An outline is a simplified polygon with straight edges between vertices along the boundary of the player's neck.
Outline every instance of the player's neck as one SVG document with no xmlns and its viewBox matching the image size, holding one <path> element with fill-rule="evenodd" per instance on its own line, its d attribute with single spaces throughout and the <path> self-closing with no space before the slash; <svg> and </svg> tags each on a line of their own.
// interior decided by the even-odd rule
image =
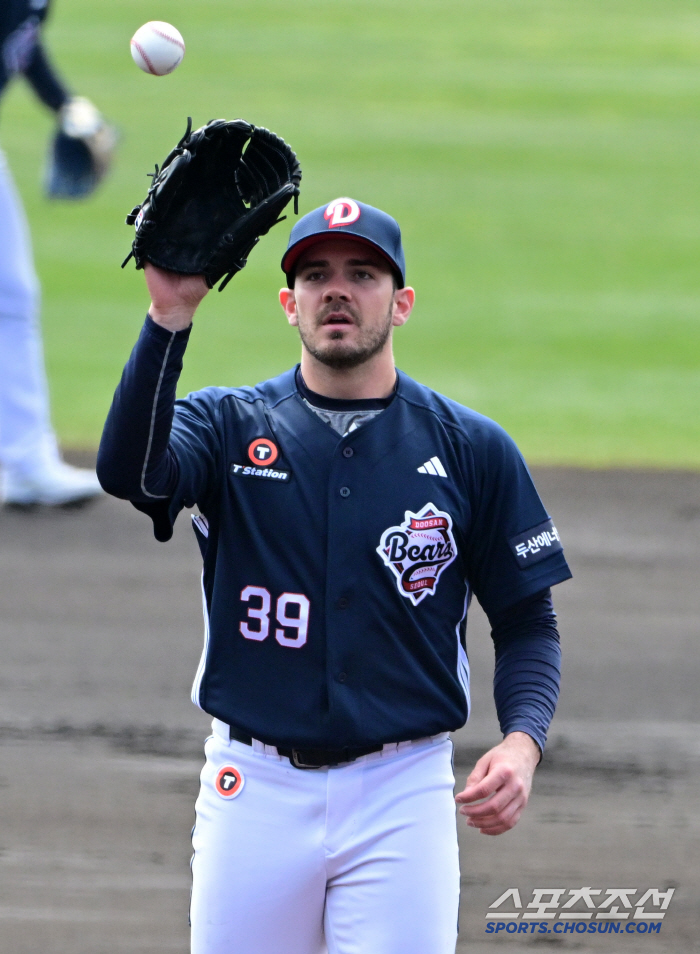
<svg viewBox="0 0 700 954">
<path fill-rule="evenodd" d="M 391 349 L 387 349 L 361 365 L 350 369 L 335 369 L 323 364 L 302 347 L 301 372 L 305 383 L 310 390 L 326 397 L 342 400 L 378 399 L 389 397 L 396 388 L 396 370 Z"/>
</svg>

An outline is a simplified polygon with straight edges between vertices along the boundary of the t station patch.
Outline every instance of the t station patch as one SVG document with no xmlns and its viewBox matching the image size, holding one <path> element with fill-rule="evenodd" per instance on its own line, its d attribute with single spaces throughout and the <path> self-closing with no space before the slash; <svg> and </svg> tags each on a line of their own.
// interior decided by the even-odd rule
<svg viewBox="0 0 700 954">
<path fill-rule="evenodd" d="M 235 463 L 231 463 L 229 471 L 232 476 L 261 478 L 266 480 L 287 483 L 290 479 L 291 475 L 289 471 L 278 470 L 269 466 L 254 466 Z"/>
<path fill-rule="evenodd" d="M 223 798 L 228 800 L 234 798 L 239 795 L 244 786 L 244 778 L 240 770 L 231 765 L 227 765 L 219 769 L 216 777 L 215 786 L 217 793 Z"/>
<path fill-rule="evenodd" d="M 417 514 L 406 510 L 404 523 L 384 530 L 377 552 L 395 576 L 399 593 L 416 605 L 427 595 L 434 595 L 441 574 L 456 558 L 457 550 L 452 530 L 452 519 L 448 513 L 442 512 L 432 503 L 427 503 Z"/>
<path fill-rule="evenodd" d="M 275 443 L 271 440 L 266 438 L 259 438 L 254 440 L 249 444 L 247 453 L 250 460 L 253 464 L 264 467 L 272 465 L 277 459 L 279 455 L 279 450 Z"/>
</svg>

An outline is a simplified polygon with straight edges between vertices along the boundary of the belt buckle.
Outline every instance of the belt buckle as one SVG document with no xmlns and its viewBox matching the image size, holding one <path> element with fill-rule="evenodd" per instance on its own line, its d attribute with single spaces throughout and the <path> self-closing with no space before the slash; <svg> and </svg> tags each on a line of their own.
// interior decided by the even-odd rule
<svg viewBox="0 0 700 954">
<path fill-rule="evenodd" d="M 291 762 L 297 769 L 308 770 L 313 770 L 321 768 L 323 766 L 307 764 L 301 761 L 300 754 L 300 750 L 294 749 L 291 750 Z"/>
</svg>

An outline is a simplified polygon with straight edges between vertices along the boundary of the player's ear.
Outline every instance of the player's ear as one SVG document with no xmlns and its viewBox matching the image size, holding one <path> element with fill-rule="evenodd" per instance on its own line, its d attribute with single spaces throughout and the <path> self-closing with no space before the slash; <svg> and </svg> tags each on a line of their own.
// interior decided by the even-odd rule
<svg viewBox="0 0 700 954">
<path fill-rule="evenodd" d="M 287 287 L 280 289 L 279 296 L 280 303 L 287 317 L 289 324 L 296 327 L 298 323 L 297 317 L 296 302 L 294 290 Z"/>
<path fill-rule="evenodd" d="M 392 325 L 397 326 L 405 324 L 409 317 L 413 308 L 415 300 L 415 292 L 412 287 L 408 286 L 394 291 L 394 303 Z"/>
</svg>

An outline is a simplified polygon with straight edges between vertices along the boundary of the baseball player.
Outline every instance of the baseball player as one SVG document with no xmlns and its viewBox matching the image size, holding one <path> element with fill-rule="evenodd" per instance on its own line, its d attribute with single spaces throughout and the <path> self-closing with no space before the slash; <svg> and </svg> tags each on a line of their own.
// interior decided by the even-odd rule
<svg viewBox="0 0 700 954">
<path fill-rule="evenodd" d="M 204 389 L 176 402 L 175 390 L 195 311 L 207 289 L 202 277 L 179 275 L 146 264 L 151 307 L 110 409 L 97 462 L 103 488 L 151 515 L 157 539 L 167 540 L 181 508 L 198 506 L 193 521 L 203 555 L 204 648 L 193 686 L 193 701 L 213 717 L 193 832 L 192 951 L 196 954 L 448 954 L 456 949 L 459 883 L 451 733 L 463 725 L 469 713 L 469 669 L 465 641 L 468 606 L 474 594 L 490 617 L 496 652 L 494 693 L 504 740 L 480 758 L 456 800 L 469 825 L 492 836 L 513 828 L 525 806 L 559 691 L 559 643 L 549 587 L 570 577 L 558 534 L 512 441 L 498 425 L 396 371 L 392 351 L 392 330 L 409 320 L 415 293 L 406 283 L 400 227 L 387 213 L 346 197 L 303 216 L 293 228 L 281 266 L 288 280 L 279 297 L 287 319 L 301 337 L 301 365 L 254 387 Z"/>
<path fill-rule="evenodd" d="M 13 505 L 60 505 L 89 499 L 102 492 L 94 472 L 69 466 L 61 460 L 50 421 L 48 392 L 37 313 L 39 290 L 33 264 L 27 222 L 4 156 L 0 154 L 0 501 Z M 41 27 L 48 11 L 48 0 L 4 0 L 0 7 L 0 96 L 13 76 L 23 74 L 43 103 L 58 115 L 61 141 L 74 155 L 85 143 L 99 140 L 104 158 L 110 150 L 105 138 L 107 129 L 94 105 L 80 97 L 71 97 L 49 63 L 41 41 Z M 79 194 L 66 191 L 66 174 L 57 182 L 59 170 L 51 160 L 48 193 L 58 195 Z"/>
</svg>

